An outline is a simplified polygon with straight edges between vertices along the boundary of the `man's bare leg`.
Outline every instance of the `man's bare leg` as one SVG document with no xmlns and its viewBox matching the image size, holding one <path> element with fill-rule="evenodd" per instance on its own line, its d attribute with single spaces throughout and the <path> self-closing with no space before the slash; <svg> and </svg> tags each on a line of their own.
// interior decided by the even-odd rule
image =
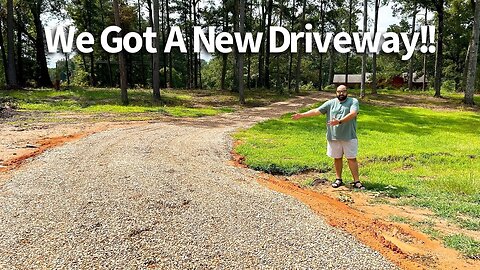
<svg viewBox="0 0 480 270">
<path fill-rule="evenodd" d="M 346 159 L 348 160 L 348 164 L 353 178 L 355 182 L 360 180 L 359 179 L 358 164 L 358 163 L 356 158 L 352 159 Z"/>
<path fill-rule="evenodd" d="M 335 171 L 336 175 L 336 179 L 342 179 L 343 160 L 344 159 L 340 158 L 338 159 L 334 159 Z"/>
</svg>

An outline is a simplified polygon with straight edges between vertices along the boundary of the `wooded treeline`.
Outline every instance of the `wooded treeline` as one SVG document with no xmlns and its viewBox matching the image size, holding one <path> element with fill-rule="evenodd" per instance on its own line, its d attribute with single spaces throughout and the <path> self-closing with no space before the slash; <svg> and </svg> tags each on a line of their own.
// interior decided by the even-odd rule
<svg viewBox="0 0 480 270">
<path fill-rule="evenodd" d="M 27 87 L 54 87 L 59 80 L 64 85 L 73 85 L 103 87 L 121 87 L 123 104 L 128 104 L 128 88 L 143 87 L 152 88 L 153 99 L 161 100 L 161 88 L 205 88 L 228 89 L 239 92 L 240 102 L 244 103 L 243 88 L 273 88 L 279 91 L 299 91 L 301 87 L 322 89 L 332 83 L 335 74 L 362 74 L 361 96 L 375 93 L 390 77 L 408 73 L 409 88 L 413 88 L 413 74 L 420 76 L 426 73 L 429 83 L 435 90 L 435 96 L 440 96 L 443 89 L 465 92 L 465 103 L 473 105 L 473 95 L 480 85 L 477 67 L 480 19 L 480 0 L 391 0 L 224 0 L 106 0 L 0 0 L 0 39 L 3 71 L 0 82 L 8 88 Z M 303 31 L 306 23 L 314 25 L 312 31 L 320 32 L 322 36 L 327 32 L 363 32 L 357 25 L 359 19 L 368 31 L 376 30 L 382 22 L 382 14 L 378 14 L 379 8 L 386 5 L 392 6 L 397 16 L 403 18 L 398 25 L 391 25 L 388 31 L 412 33 L 423 25 L 436 25 L 436 54 L 423 54 L 417 50 L 410 61 L 402 61 L 399 54 L 339 54 L 332 48 L 325 54 L 304 52 L 302 47 L 304 40 L 300 40 L 298 53 L 271 54 L 269 50 L 269 26 L 282 26 L 293 32 Z M 239 53 L 234 50 L 231 54 L 216 53 L 210 57 L 193 52 L 193 29 L 194 25 L 215 26 L 217 32 L 264 33 L 260 53 Z M 64 56 L 64 60 L 58 61 L 55 68 L 48 69 L 44 27 L 52 20 L 70 23 L 76 28 L 78 33 L 86 31 L 93 34 L 96 40 L 93 53 L 85 54 L 77 52 Z M 147 27 L 152 27 L 158 35 L 154 45 L 161 50 L 156 54 L 149 54 L 144 49 L 137 54 L 120 53 L 116 55 L 106 53 L 100 46 L 100 33 L 109 25 L 117 25 L 123 29 L 122 34 L 133 31 L 143 33 Z M 172 26 L 180 26 L 184 34 L 188 52 L 184 54 L 175 49 L 170 53 L 163 53 L 163 49 Z M 368 90 L 365 73 L 372 73 Z"/>
</svg>

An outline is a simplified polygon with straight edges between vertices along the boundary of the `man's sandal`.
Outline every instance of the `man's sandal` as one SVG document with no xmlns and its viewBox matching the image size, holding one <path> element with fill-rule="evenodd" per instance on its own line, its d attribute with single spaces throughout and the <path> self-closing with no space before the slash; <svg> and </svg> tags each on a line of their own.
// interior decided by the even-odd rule
<svg viewBox="0 0 480 270">
<path fill-rule="evenodd" d="M 337 179 L 332 183 L 332 187 L 334 188 L 337 188 L 343 185 L 342 179 Z"/>
<path fill-rule="evenodd" d="M 360 181 L 356 181 L 352 183 L 353 188 L 359 189 L 361 190 L 365 190 L 365 188 Z"/>
</svg>

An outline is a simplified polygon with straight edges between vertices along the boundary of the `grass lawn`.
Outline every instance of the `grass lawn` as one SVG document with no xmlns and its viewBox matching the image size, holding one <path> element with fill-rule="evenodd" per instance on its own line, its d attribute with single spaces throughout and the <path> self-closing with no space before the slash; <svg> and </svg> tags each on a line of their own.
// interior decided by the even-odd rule
<svg viewBox="0 0 480 270">
<path fill-rule="evenodd" d="M 116 88 L 92 88 L 72 87 L 67 90 L 56 91 L 52 89 L 32 89 L 9 91 L 0 91 L 0 96 L 14 99 L 20 110 L 48 112 L 65 112 L 88 113 L 94 114 L 103 113 L 129 114 L 148 113 L 158 113 L 178 117 L 198 117 L 215 115 L 221 113 L 234 111 L 238 106 L 238 94 L 227 91 L 199 90 L 185 90 L 181 89 L 167 90 L 161 90 L 162 97 L 160 102 L 153 102 L 151 89 L 130 89 L 128 93 L 130 102 L 130 106 L 121 106 L 120 91 Z M 272 102 L 284 100 L 291 97 L 287 94 L 278 94 L 276 91 L 256 90 L 246 90 L 246 96 L 247 106 L 262 106 Z"/>
<path fill-rule="evenodd" d="M 378 192 L 387 197 L 398 198 L 398 203 L 431 209 L 437 215 L 447 219 L 468 230 L 480 230 L 480 113 L 467 111 L 437 110 L 414 107 L 387 107 L 363 104 L 360 100 L 361 106 L 358 118 L 359 157 L 361 179 L 369 192 Z M 295 174 L 307 170 L 315 170 L 326 173 L 329 178 L 333 180 L 332 160 L 326 156 L 326 129 L 325 116 L 321 116 L 293 121 L 290 114 L 280 118 L 260 123 L 250 129 L 238 132 L 235 137 L 242 142 L 235 150 L 246 158 L 245 163 L 252 168 L 272 173 Z M 480 242 L 472 239 L 468 240 L 459 236 L 445 236 L 446 245 L 457 247 L 470 257 L 480 258 Z M 347 168 L 344 178 L 348 179 L 350 175 Z"/>
</svg>

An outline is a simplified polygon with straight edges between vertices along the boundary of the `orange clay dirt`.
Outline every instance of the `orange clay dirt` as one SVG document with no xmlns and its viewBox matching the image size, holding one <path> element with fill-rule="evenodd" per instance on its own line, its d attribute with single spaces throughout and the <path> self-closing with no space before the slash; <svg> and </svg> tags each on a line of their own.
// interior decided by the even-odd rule
<svg viewBox="0 0 480 270">
<path fill-rule="evenodd" d="M 148 124 L 145 122 L 98 122 L 94 123 L 64 124 L 51 124 L 29 125 L 21 126 L 1 125 L 2 129 L 2 134 L 0 134 L 0 185 L 7 177 L 7 173 L 17 168 L 28 159 L 39 155 L 48 149 L 59 146 L 67 142 L 78 140 L 94 133 L 118 127 L 123 127 L 135 125 L 143 125 Z"/>
<path fill-rule="evenodd" d="M 260 184 L 272 190 L 294 197 L 311 208 L 316 213 L 323 217 L 328 224 L 346 231 L 371 248 L 379 252 L 402 269 L 480 269 L 480 260 L 465 259 L 459 252 L 444 247 L 440 241 L 430 239 L 427 235 L 414 230 L 410 225 L 390 222 L 387 220 L 393 215 L 403 216 L 407 214 L 411 216 L 422 216 L 428 211 L 404 207 L 368 203 L 370 195 L 363 192 L 353 192 L 345 186 L 334 190 L 328 181 L 323 181 L 320 188 L 313 189 L 303 187 L 297 183 L 300 176 L 290 178 L 262 173 L 257 180 Z M 246 167 L 243 163 L 244 158 L 236 153 L 232 152 L 233 159 L 232 164 L 241 167 Z M 347 204 L 337 199 L 339 194 L 343 197 Z"/>
</svg>

